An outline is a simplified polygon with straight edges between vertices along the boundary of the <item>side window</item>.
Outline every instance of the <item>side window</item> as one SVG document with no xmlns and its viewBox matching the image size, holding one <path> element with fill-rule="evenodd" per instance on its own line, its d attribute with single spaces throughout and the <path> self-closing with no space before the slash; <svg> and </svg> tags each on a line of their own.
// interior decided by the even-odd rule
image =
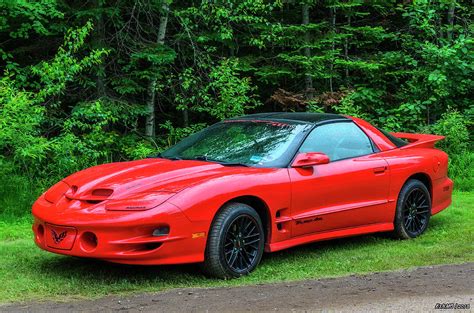
<svg viewBox="0 0 474 313">
<path fill-rule="evenodd" d="M 339 123 L 334 123 L 318 126 L 311 132 L 303 143 L 300 149 L 300 152 L 322 152 L 329 156 L 330 160 L 333 161 L 370 154 L 374 152 L 370 140 L 364 132 L 356 125 L 352 122 L 341 122 Z"/>
</svg>

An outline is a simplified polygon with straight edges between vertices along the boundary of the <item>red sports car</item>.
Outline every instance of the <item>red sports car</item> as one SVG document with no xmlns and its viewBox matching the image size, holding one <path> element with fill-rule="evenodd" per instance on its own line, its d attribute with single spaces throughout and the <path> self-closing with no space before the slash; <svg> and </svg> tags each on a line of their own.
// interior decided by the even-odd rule
<svg viewBox="0 0 474 313">
<path fill-rule="evenodd" d="M 329 114 L 293 113 L 262 113 L 222 121 L 185 139 L 154 158 L 95 166 L 69 176 L 46 191 L 33 205 L 35 243 L 42 249 L 56 253 L 81 257 L 97 258 L 113 262 L 146 265 L 201 262 L 207 274 L 223 278 L 236 277 L 247 274 L 258 265 L 264 251 L 271 252 L 315 241 L 378 232 L 391 232 L 401 240 L 419 236 L 426 230 L 430 217 L 450 205 L 453 183 L 447 176 L 448 155 L 433 146 L 444 137 L 424 134 L 387 133 L 358 118 Z"/>
</svg>

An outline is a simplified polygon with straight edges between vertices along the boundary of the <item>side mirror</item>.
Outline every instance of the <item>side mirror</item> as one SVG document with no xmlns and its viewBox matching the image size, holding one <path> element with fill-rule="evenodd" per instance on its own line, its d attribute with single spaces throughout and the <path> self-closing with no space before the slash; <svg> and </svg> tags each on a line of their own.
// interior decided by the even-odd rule
<svg viewBox="0 0 474 313">
<path fill-rule="evenodd" d="M 329 163 L 330 161 L 329 157 L 326 154 L 317 152 L 309 152 L 305 153 L 299 153 L 296 157 L 291 166 L 294 168 L 310 167 L 316 165 Z"/>
</svg>

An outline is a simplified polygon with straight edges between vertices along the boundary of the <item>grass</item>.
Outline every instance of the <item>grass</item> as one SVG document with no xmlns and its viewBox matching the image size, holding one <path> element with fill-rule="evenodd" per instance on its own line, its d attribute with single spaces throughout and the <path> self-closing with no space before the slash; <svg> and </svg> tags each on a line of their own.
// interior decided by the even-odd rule
<svg viewBox="0 0 474 313">
<path fill-rule="evenodd" d="M 41 193 L 40 188 L 34 186 L 35 183 L 26 178 L 18 175 L 8 175 L 0 172 L 0 221 L 9 221 L 24 217 L 30 208 L 32 204 Z"/>
<path fill-rule="evenodd" d="M 311 244 L 271 254 L 265 255 L 259 267 L 249 276 L 236 280 L 224 281 L 205 278 L 197 269 L 197 265 L 143 267 L 112 264 L 99 261 L 61 256 L 45 252 L 37 248 L 33 243 L 29 217 L 0 223 L 0 281 L 2 285 L 0 289 L 0 302 L 9 302 L 33 300 L 68 300 L 72 298 L 97 298 L 105 295 L 134 292 L 146 292 L 181 287 L 205 287 L 242 285 L 281 281 L 340 276 L 358 273 L 393 270 L 418 266 L 474 261 L 474 222 L 474 193 L 457 192 L 454 196 L 453 205 L 445 211 L 433 217 L 428 232 L 416 240 L 402 241 L 393 240 L 381 235 L 370 235 Z"/>
</svg>

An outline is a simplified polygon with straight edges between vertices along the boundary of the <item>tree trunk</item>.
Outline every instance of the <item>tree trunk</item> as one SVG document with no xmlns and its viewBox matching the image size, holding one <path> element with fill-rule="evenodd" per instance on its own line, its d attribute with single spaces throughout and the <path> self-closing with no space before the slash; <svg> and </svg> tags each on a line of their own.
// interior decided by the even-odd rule
<svg viewBox="0 0 474 313">
<path fill-rule="evenodd" d="M 348 55 L 349 43 L 349 39 L 346 35 L 344 46 L 344 57 L 346 62 L 348 62 Z M 349 69 L 347 65 L 346 64 L 345 72 L 346 84 L 348 84 L 349 76 Z M 347 24 L 350 28 L 351 24 L 351 18 L 350 14 L 347 18 Z"/>
<path fill-rule="evenodd" d="M 332 53 L 331 57 L 330 74 L 331 75 L 329 79 L 330 91 L 332 92 L 334 91 L 333 84 L 333 79 L 332 74 L 333 76 L 334 63 L 335 45 L 336 25 L 336 8 L 332 8 L 331 13 L 332 21 L 333 37 L 334 35 L 332 42 Z"/>
<path fill-rule="evenodd" d="M 97 0 L 96 5 L 99 10 L 97 21 L 97 28 L 95 34 L 95 45 L 94 43 L 95 48 L 103 48 L 105 44 L 105 27 L 102 2 L 99 0 Z M 106 96 L 105 81 L 105 66 L 103 62 L 100 62 L 98 66 L 97 76 L 96 83 L 96 88 L 97 98 L 103 98 Z"/>
<path fill-rule="evenodd" d="M 447 32 L 447 36 L 449 41 L 452 41 L 453 37 L 454 18 L 455 8 L 456 1 L 454 0 L 452 0 L 452 1 L 449 7 L 448 14 L 448 24 L 449 24 Z"/>
<path fill-rule="evenodd" d="M 443 41 L 442 40 L 444 36 L 444 31 L 442 26 L 443 24 L 442 19 L 438 16 L 437 15 L 436 21 L 437 29 L 438 27 L 437 34 L 438 34 L 437 39 L 437 44 L 441 46 Z"/>
<path fill-rule="evenodd" d="M 313 90 L 313 82 L 311 74 L 307 68 L 305 75 L 305 98 L 307 99 L 311 99 L 314 97 Z M 305 30 L 305 43 L 304 54 L 308 62 L 310 60 L 311 56 L 311 49 L 308 45 L 310 44 L 310 34 L 308 30 Z M 302 9 L 302 24 L 304 25 L 308 25 L 309 23 L 309 5 L 305 4 L 303 4 Z"/>
<path fill-rule="evenodd" d="M 148 98 L 146 106 L 147 108 L 146 124 L 145 135 L 149 137 L 154 137 L 156 133 L 155 128 L 155 106 L 156 92 L 156 88 L 158 77 L 156 76 L 150 80 L 148 87 Z M 164 43 L 167 28 L 169 8 L 168 4 L 164 0 L 162 7 L 163 12 L 161 17 L 158 31 L 157 42 L 159 45 L 163 45 Z"/>
<path fill-rule="evenodd" d="M 184 109 L 183 112 L 183 121 L 184 127 L 188 127 L 189 125 L 189 114 L 188 109 Z"/>
</svg>

